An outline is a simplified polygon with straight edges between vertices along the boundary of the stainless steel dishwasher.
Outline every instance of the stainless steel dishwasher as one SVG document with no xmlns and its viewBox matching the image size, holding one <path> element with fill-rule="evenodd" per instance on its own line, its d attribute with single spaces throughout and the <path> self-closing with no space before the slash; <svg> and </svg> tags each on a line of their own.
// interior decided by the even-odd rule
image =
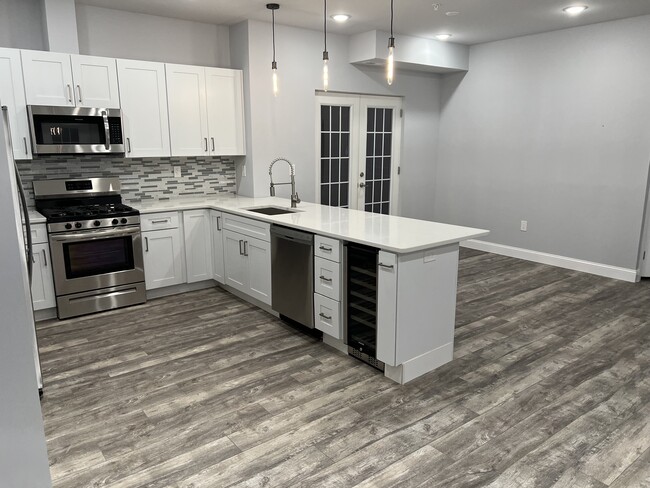
<svg viewBox="0 0 650 488">
<path fill-rule="evenodd" d="M 310 328 L 314 328 L 313 282 L 314 266 L 313 250 L 314 234 L 276 225 L 271 225 L 272 292 L 272 308 L 281 315 Z"/>
</svg>

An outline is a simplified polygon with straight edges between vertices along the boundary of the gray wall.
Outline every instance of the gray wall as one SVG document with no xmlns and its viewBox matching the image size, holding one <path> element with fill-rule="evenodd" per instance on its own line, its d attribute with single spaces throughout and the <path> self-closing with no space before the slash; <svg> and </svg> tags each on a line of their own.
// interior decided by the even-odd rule
<svg viewBox="0 0 650 488">
<path fill-rule="evenodd" d="M 225 67 L 230 66 L 228 27 L 123 11 L 90 6 L 77 3 L 77 20 L 80 53 L 101 56 L 175 63 Z"/>
<path fill-rule="evenodd" d="M 42 50 L 45 49 L 45 42 L 43 34 L 43 11 L 42 0 L 0 0 L 0 47 Z"/>
<path fill-rule="evenodd" d="M 440 221 L 491 229 L 488 241 L 632 269 L 636 268 L 650 154 L 650 16 L 639 17 L 474 46 L 470 53 L 470 70 L 466 75 L 445 75 L 442 85 L 438 167 L 436 172 L 434 218 Z M 520 220 L 528 220 L 528 232 L 519 232 Z"/>
</svg>

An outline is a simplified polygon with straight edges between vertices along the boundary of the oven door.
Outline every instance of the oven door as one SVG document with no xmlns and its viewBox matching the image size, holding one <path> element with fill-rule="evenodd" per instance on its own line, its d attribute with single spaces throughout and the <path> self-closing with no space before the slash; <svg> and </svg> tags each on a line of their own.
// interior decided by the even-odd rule
<svg viewBox="0 0 650 488">
<path fill-rule="evenodd" d="M 69 233 L 53 234 L 49 236 L 56 293 L 59 296 L 144 281 L 144 272 L 140 226 L 101 230 L 80 231 Z"/>
</svg>

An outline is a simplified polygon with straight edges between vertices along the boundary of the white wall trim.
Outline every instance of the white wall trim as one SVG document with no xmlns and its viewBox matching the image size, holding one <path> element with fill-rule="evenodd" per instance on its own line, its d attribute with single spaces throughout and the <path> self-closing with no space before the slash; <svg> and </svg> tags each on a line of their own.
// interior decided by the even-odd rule
<svg viewBox="0 0 650 488">
<path fill-rule="evenodd" d="M 619 267 L 588 261 L 557 255 L 478 240 L 468 240 L 460 243 L 462 247 L 488 252 L 530 261 L 588 273 L 629 282 L 634 282 L 638 281 L 638 275 L 637 270 Z"/>
</svg>

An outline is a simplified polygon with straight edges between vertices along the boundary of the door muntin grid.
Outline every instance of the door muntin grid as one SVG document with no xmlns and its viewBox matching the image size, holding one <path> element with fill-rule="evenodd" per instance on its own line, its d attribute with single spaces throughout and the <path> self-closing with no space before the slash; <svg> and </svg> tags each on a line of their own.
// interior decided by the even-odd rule
<svg viewBox="0 0 650 488">
<path fill-rule="evenodd" d="M 367 112 L 366 143 L 365 186 L 364 208 L 367 212 L 386 214 L 390 213 L 391 176 L 393 129 L 393 109 L 368 107 Z"/>
<path fill-rule="evenodd" d="M 351 137 L 350 130 L 351 120 L 351 107 L 339 105 L 320 105 L 320 135 L 321 139 L 320 150 L 320 192 L 321 204 L 325 205 L 349 208 L 350 153 Z"/>
</svg>

